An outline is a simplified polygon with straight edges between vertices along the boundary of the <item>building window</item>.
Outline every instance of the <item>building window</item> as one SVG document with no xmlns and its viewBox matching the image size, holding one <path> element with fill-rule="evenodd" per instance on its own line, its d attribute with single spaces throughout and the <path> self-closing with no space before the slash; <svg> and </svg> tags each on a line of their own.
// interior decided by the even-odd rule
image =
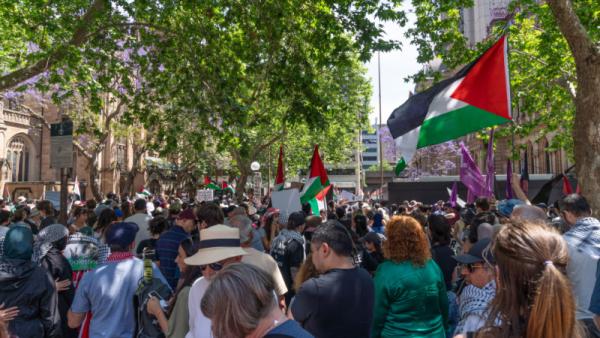
<svg viewBox="0 0 600 338">
<path fill-rule="evenodd" d="M 18 136 L 13 138 L 8 147 L 7 157 L 11 166 L 11 170 L 12 172 L 11 176 L 12 182 L 18 182 L 29 181 L 30 153 L 28 148 L 25 142 L 21 137 Z"/>
<path fill-rule="evenodd" d="M 117 164 L 119 168 L 125 168 L 126 162 L 126 148 L 124 144 L 117 144 Z"/>
<path fill-rule="evenodd" d="M 376 161 L 378 160 L 376 156 L 363 156 L 363 161 Z"/>
</svg>

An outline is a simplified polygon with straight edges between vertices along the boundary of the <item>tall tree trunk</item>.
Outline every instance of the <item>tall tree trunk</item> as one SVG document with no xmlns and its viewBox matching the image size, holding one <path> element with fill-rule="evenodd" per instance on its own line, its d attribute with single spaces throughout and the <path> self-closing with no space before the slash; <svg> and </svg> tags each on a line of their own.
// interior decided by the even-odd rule
<svg viewBox="0 0 600 338">
<path fill-rule="evenodd" d="M 99 178 L 99 173 L 97 165 L 98 163 L 98 153 L 92 155 L 92 157 L 89 162 L 89 178 L 91 191 L 94 198 L 98 202 L 102 200 L 102 195 L 100 191 Z"/>
<path fill-rule="evenodd" d="M 600 216 L 600 46 L 592 40 L 576 14 L 570 0 L 548 0 L 547 2 L 556 20 L 560 30 L 566 39 L 575 61 L 577 76 L 577 89 L 575 101 L 576 110 L 573 133 L 577 176 L 581 186 L 583 195 L 588 199 L 596 217 Z"/>
<path fill-rule="evenodd" d="M 123 194 L 129 195 L 133 192 L 132 188 L 134 183 L 135 178 L 140 171 L 141 165 L 141 158 L 145 151 L 145 147 L 141 147 L 143 148 L 138 148 L 134 150 L 132 162 L 132 168 L 127 172 L 127 177 L 123 191 Z"/>
<path fill-rule="evenodd" d="M 248 180 L 249 174 L 248 170 L 240 170 L 240 176 L 235 191 L 235 196 L 238 203 L 242 203 L 243 201 L 243 196 L 245 191 L 245 187 Z"/>
</svg>

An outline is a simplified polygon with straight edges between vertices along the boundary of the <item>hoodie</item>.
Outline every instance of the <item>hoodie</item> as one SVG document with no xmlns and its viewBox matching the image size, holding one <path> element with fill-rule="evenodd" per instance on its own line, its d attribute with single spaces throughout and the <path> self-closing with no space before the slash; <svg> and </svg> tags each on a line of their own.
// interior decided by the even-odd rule
<svg viewBox="0 0 600 338">
<path fill-rule="evenodd" d="M 9 323 L 9 332 L 16 334 L 21 338 L 56 337 L 61 337 L 60 320 L 57 309 L 57 297 L 53 280 L 49 273 L 29 260 L 2 258 L 0 262 L 0 303 L 4 303 L 5 308 L 17 306 L 19 310 L 18 316 Z"/>
</svg>

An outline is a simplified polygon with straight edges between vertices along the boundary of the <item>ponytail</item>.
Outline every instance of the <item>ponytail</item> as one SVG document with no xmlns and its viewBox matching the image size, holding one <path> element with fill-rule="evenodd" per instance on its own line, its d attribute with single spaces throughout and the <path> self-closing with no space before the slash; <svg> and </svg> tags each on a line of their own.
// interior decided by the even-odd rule
<svg viewBox="0 0 600 338">
<path fill-rule="evenodd" d="M 546 261 L 540 278 L 536 283 L 537 287 L 534 291 L 535 296 L 532 303 L 529 318 L 527 318 L 527 326 L 525 338 L 552 338 L 577 337 L 576 333 L 575 302 L 569 282 L 566 276 L 550 261 Z"/>
</svg>

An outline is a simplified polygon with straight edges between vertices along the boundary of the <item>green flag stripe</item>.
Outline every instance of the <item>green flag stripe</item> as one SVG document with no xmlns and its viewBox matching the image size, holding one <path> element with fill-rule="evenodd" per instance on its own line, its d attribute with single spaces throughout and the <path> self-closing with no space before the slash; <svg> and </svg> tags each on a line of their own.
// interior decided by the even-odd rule
<svg viewBox="0 0 600 338">
<path fill-rule="evenodd" d="M 315 177 L 308 180 L 306 184 L 308 184 L 303 191 L 304 192 L 300 199 L 302 204 L 309 202 L 312 198 L 313 198 L 325 187 L 321 185 L 321 181 L 319 177 Z"/>
<path fill-rule="evenodd" d="M 420 129 L 417 148 L 422 148 L 427 146 L 441 143 L 458 138 L 472 132 L 480 130 L 484 128 L 509 122 L 510 120 L 469 105 L 462 108 L 452 111 L 446 113 L 424 121 Z"/>
</svg>

